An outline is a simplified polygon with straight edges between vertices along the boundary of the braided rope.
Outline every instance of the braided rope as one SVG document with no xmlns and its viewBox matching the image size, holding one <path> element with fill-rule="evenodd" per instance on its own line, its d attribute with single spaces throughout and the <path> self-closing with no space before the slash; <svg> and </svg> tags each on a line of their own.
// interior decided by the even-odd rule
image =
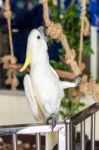
<svg viewBox="0 0 99 150">
<path fill-rule="evenodd" d="M 8 27 L 9 39 L 10 51 L 10 55 L 4 56 L 5 57 L 1 58 L 2 64 L 3 62 L 3 67 L 8 70 L 8 77 L 5 82 L 6 85 L 11 85 L 11 88 L 15 90 L 16 90 L 16 88 L 19 84 L 19 82 L 16 76 L 16 70 L 9 68 L 10 63 L 11 65 L 15 65 L 17 61 L 16 57 L 14 56 L 13 43 L 11 28 L 11 14 L 12 16 L 10 5 L 10 0 L 6 0 L 5 3 L 5 10 L 4 15 L 7 21 Z"/>
<path fill-rule="evenodd" d="M 6 0 L 5 3 L 5 10 L 4 14 L 7 21 L 8 26 L 9 38 L 10 51 L 11 55 L 11 62 L 13 65 L 14 61 L 13 63 L 14 58 L 13 60 L 14 56 L 13 45 L 12 35 L 11 28 L 11 13 L 12 15 L 11 11 L 10 4 L 9 0 Z"/>
<path fill-rule="evenodd" d="M 82 0 L 82 5 L 81 18 L 81 23 L 80 36 L 80 41 L 79 54 L 79 61 L 78 59 L 79 66 L 82 62 L 82 58 L 83 50 L 83 44 L 84 36 L 88 36 L 89 35 L 89 31 L 90 27 L 89 22 L 86 16 L 86 0 Z"/>
<path fill-rule="evenodd" d="M 52 39 L 59 39 L 61 42 L 66 52 L 66 57 L 65 55 L 66 59 L 66 63 L 70 65 L 75 75 L 76 76 L 80 74 L 81 72 L 80 68 L 77 66 L 77 62 L 75 60 L 75 55 L 76 57 L 75 51 L 72 51 L 69 46 L 67 39 L 63 32 L 62 26 L 58 23 L 56 24 L 52 22 L 49 18 L 49 13 L 48 4 L 48 0 L 41 0 L 41 2 L 43 6 L 43 11 L 44 9 L 43 14 L 44 20 L 46 28 L 46 32 L 48 36 L 49 35 Z"/>
<path fill-rule="evenodd" d="M 84 35 L 88 35 L 89 31 L 89 24 L 88 20 L 85 15 L 86 13 L 86 0 L 82 0 L 82 22 L 81 27 L 80 44 L 80 61 L 79 59 L 80 65 L 78 66 L 76 61 L 75 60 L 75 55 L 76 57 L 75 51 L 70 49 L 67 39 L 63 33 L 61 25 L 58 23 L 56 24 L 52 22 L 49 18 L 48 7 L 48 0 L 41 0 L 41 2 L 43 6 L 43 14 L 46 30 L 47 34 L 53 39 L 57 39 L 60 40 L 66 52 L 65 59 L 66 57 L 66 63 L 70 65 L 73 71 L 74 75 L 78 76 L 81 72 L 81 67 L 80 69 L 82 58 L 83 42 L 83 37 Z M 93 97 L 96 101 L 97 103 L 99 100 L 99 86 L 95 81 L 91 80 L 88 82 L 87 76 L 85 74 L 82 79 L 82 81 L 79 87 L 81 93 L 87 94 L 88 95 L 92 95 Z"/>
</svg>

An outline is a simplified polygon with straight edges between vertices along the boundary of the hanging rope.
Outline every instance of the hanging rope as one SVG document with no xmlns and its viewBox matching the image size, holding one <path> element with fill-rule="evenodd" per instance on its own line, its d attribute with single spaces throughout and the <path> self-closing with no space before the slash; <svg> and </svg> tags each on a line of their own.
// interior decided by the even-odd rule
<svg viewBox="0 0 99 150">
<path fill-rule="evenodd" d="M 8 33 L 9 37 L 9 41 L 10 49 L 11 58 L 11 62 L 12 64 L 16 62 L 13 61 L 14 56 L 13 45 L 12 37 L 11 26 L 11 13 L 10 4 L 9 0 L 6 0 L 5 3 L 5 10 L 4 15 L 7 21 L 8 26 L 8 30 L 9 34 Z"/>
<path fill-rule="evenodd" d="M 42 3 L 44 9 L 43 10 L 43 14 L 46 28 L 46 32 L 48 36 L 49 36 L 53 39 L 57 39 L 60 40 L 66 52 L 66 56 L 65 54 L 66 59 L 66 63 L 70 65 L 76 77 L 77 76 L 82 73 L 81 72 L 80 68 L 77 66 L 77 62 L 75 60 L 75 55 L 76 57 L 75 51 L 70 49 L 68 42 L 65 35 L 63 33 L 62 26 L 58 23 L 56 24 L 51 21 L 50 21 L 49 17 L 48 0 L 41 0 L 41 4 Z"/>
<path fill-rule="evenodd" d="M 88 36 L 89 34 L 90 27 L 89 22 L 86 16 L 86 0 L 82 0 L 82 5 L 81 18 L 81 24 L 80 37 L 80 42 L 79 55 L 79 61 L 78 59 L 79 67 L 82 63 L 82 59 L 83 51 L 83 46 L 84 36 Z"/>
<path fill-rule="evenodd" d="M 8 77 L 5 82 L 6 85 L 11 85 L 11 88 L 15 90 L 16 88 L 19 84 L 19 82 L 16 76 L 16 70 L 14 69 L 9 68 L 10 63 L 11 65 L 15 65 L 17 61 L 16 57 L 14 56 L 13 43 L 12 37 L 11 26 L 11 16 L 12 12 L 11 14 L 10 2 L 11 1 L 7 0 L 5 2 L 5 10 L 4 15 L 7 21 L 9 37 L 10 52 L 10 55 L 7 55 L 1 58 L 1 60 L 3 64 L 4 69 L 7 69 L 8 71 Z"/>
<path fill-rule="evenodd" d="M 70 49 L 67 39 L 64 34 L 62 30 L 62 26 L 58 23 L 56 24 L 52 22 L 49 18 L 49 17 L 48 0 L 41 0 L 41 4 L 43 5 L 43 15 L 46 29 L 46 33 L 53 39 L 57 39 L 60 40 L 66 52 L 66 57 L 65 55 L 66 61 L 66 63 L 70 65 L 75 76 L 79 75 L 81 72 L 81 70 L 79 66 L 78 66 L 76 61 L 75 60 L 75 51 Z M 88 81 L 88 79 L 86 75 L 84 75 L 81 82 L 80 87 L 79 85 L 80 92 L 88 95 L 92 95 L 93 97 L 96 101 L 97 103 L 99 100 L 99 86 L 96 82 L 92 80 Z M 82 22 L 81 28 L 80 47 L 81 47 L 80 50 L 81 52 L 82 53 L 83 45 L 83 35 L 87 34 L 89 31 L 89 29 L 87 27 L 89 27 L 89 25 L 88 20 L 84 17 L 84 22 Z M 83 4 L 82 7 L 82 16 L 86 16 L 84 15 L 86 14 L 85 10 L 85 6 L 86 6 L 85 0 L 81 0 L 83 1 L 82 4 Z M 81 56 L 80 56 L 80 62 L 81 64 L 82 58 L 81 57 L 83 56 Z M 86 26 L 86 29 L 85 28 Z M 81 55 L 83 55 L 81 54 L 80 54 Z"/>
</svg>

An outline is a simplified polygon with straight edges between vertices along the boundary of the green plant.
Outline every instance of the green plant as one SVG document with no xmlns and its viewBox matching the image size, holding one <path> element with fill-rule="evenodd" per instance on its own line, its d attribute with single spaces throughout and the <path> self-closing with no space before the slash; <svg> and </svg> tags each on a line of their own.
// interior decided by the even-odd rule
<svg viewBox="0 0 99 150">
<path fill-rule="evenodd" d="M 66 119 L 64 118 L 69 117 L 73 115 L 79 111 L 80 109 L 81 108 L 85 106 L 86 105 L 82 102 L 77 103 L 79 102 L 74 102 L 69 100 L 69 101 L 65 99 L 64 99 L 61 104 L 62 111 L 61 109 L 60 112 L 60 113 L 62 117 L 62 119 Z"/>
</svg>

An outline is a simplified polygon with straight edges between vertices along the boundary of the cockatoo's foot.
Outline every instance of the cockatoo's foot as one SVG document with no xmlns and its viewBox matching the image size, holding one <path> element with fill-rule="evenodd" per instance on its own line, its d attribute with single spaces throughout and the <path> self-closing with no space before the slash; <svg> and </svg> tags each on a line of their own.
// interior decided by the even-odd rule
<svg viewBox="0 0 99 150">
<path fill-rule="evenodd" d="M 83 74 L 79 74 L 75 79 L 75 82 L 76 86 L 79 86 L 82 80 Z"/>
<path fill-rule="evenodd" d="M 57 119 L 56 114 L 52 114 L 46 121 L 46 124 L 50 125 L 52 129 L 52 133 L 54 129 L 54 128 L 56 125 L 57 120 L 56 117 Z"/>
</svg>

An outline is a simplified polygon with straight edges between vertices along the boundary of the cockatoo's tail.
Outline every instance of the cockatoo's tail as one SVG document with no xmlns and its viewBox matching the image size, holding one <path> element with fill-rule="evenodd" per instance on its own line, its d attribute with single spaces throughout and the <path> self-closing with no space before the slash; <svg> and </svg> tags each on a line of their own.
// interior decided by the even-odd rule
<svg viewBox="0 0 99 150">
<path fill-rule="evenodd" d="M 31 52 L 29 50 L 28 53 L 27 53 L 25 62 L 23 66 L 20 70 L 20 72 L 23 72 L 28 66 L 31 62 L 32 58 Z"/>
</svg>

